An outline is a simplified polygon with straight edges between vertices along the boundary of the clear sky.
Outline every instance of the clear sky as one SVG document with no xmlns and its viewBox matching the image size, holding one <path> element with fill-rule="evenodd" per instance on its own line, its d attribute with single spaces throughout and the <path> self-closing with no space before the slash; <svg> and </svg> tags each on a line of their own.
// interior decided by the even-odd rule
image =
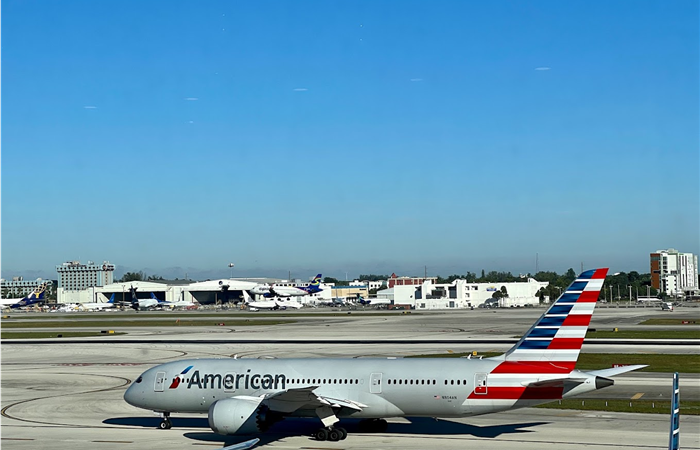
<svg viewBox="0 0 700 450">
<path fill-rule="evenodd" d="M 426 264 L 430 275 L 498 270 L 534 272 L 537 253 L 541 271 L 608 265 L 614 271 L 649 271 L 649 252 L 670 247 L 700 254 L 700 207 L 698 2 L 694 0 L 654 1 L 245 1 L 4 1 L 2 8 L 2 276 L 56 276 L 55 266 L 66 260 L 110 260 L 123 270 L 142 270 L 174 277 L 183 272 L 229 276 L 228 263 L 235 262 L 238 275 L 312 276 L 318 272 L 338 277 L 369 273 L 422 274 Z"/>
</svg>

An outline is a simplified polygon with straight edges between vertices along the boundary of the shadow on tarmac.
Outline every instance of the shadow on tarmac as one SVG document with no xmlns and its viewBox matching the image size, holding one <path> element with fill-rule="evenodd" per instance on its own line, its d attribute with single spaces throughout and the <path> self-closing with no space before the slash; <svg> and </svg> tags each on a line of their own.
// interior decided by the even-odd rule
<svg viewBox="0 0 700 450">
<path fill-rule="evenodd" d="M 485 438 L 495 438 L 499 436 L 534 432 L 530 428 L 546 424 L 549 422 L 529 422 L 513 424 L 479 426 L 439 419 L 425 418 L 405 418 L 411 423 L 389 423 L 386 431 L 378 434 L 392 434 L 408 436 L 413 435 L 461 435 Z M 222 447 L 247 440 L 254 436 L 223 436 L 210 431 L 207 418 L 170 417 L 174 428 L 169 432 L 176 432 L 178 428 L 201 428 L 209 431 L 203 432 L 187 432 L 183 434 L 186 438 L 196 441 L 221 444 Z M 298 436 L 308 436 L 311 440 L 311 436 L 319 427 L 319 420 L 311 419 L 288 418 L 273 425 L 268 432 L 255 436 L 261 439 L 259 445 L 267 444 L 287 437 Z M 132 426 L 157 429 L 161 419 L 157 417 L 122 417 L 104 420 L 103 423 L 111 425 Z M 343 419 L 339 425 L 345 428 L 349 434 L 359 433 L 359 419 Z"/>
</svg>

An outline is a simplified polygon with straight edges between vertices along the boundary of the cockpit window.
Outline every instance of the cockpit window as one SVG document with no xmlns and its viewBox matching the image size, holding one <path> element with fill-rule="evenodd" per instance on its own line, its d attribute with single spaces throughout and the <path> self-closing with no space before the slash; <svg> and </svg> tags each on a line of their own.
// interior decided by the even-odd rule
<svg viewBox="0 0 700 450">
<path fill-rule="evenodd" d="M 142 375 L 141 377 L 140 375 L 137 380 L 136 379 L 135 383 L 141 383 L 143 379 Z"/>
</svg>

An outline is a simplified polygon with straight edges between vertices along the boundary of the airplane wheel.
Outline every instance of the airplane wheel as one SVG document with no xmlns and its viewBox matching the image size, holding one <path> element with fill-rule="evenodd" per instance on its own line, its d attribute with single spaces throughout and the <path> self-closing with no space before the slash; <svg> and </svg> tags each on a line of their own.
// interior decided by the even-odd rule
<svg viewBox="0 0 700 450">
<path fill-rule="evenodd" d="M 383 419 L 380 419 L 375 422 L 376 429 L 377 432 L 385 432 L 387 429 L 388 425 L 387 421 Z"/>
<path fill-rule="evenodd" d="M 164 420 L 160 422 L 159 427 L 161 429 L 170 429 L 172 426 L 171 422 L 168 420 Z"/>
<path fill-rule="evenodd" d="M 320 428 L 315 434 L 315 438 L 319 441 L 325 441 L 329 438 L 329 433 L 327 429 L 325 428 Z"/>
<path fill-rule="evenodd" d="M 340 439 L 341 440 L 342 440 L 346 439 L 348 434 L 346 430 L 345 429 L 341 427 L 337 427 L 336 430 L 341 434 Z"/>
<path fill-rule="evenodd" d="M 338 430 L 334 428 L 333 430 L 332 428 L 328 434 L 328 440 L 331 441 L 335 442 L 340 440 L 342 435 Z"/>
</svg>

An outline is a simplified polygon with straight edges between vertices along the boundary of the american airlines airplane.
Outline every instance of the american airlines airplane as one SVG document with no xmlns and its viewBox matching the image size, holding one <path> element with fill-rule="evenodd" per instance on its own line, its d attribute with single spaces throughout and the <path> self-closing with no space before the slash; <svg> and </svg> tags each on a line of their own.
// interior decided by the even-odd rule
<svg viewBox="0 0 700 450">
<path fill-rule="evenodd" d="M 253 294 L 263 295 L 267 297 L 281 297 L 300 296 L 304 296 L 319 292 L 321 291 L 320 285 L 322 278 L 322 274 L 318 274 L 307 287 L 281 286 L 270 285 L 264 284 L 253 287 L 250 291 Z"/>
<path fill-rule="evenodd" d="M 583 372 L 574 368 L 608 269 L 596 269 L 582 273 L 509 351 L 497 357 L 481 359 L 467 358 L 443 359 L 335 359 L 319 358 L 262 360 L 256 359 L 192 359 L 161 364 L 146 371 L 134 381 L 124 394 L 125 401 L 134 406 L 159 413 L 164 417 L 159 428 L 171 428 L 170 413 L 207 413 L 210 427 L 217 433 L 225 435 L 263 433 L 276 422 L 287 417 L 316 417 L 322 425 L 314 434 L 316 440 L 344 440 L 348 433 L 339 423 L 344 418 L 361 418 L 361 427 L 370 431 L 382 431 L 387 427 L 386 417 L 466 417 L 532 406 L 578 395 L 613 385 L 612 376 L 646 367 L 642 364 Z"/>
</svg>

